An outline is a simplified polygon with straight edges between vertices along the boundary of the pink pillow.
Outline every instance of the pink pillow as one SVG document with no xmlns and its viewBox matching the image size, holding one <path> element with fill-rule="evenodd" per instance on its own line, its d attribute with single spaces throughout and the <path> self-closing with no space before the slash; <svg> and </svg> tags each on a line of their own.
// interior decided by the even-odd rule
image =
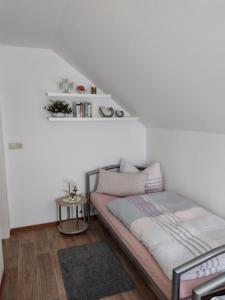
<svg viewBox="0 0 225 300">
<path fill-rule="evenodd" d="M 145 192 L 147 193 L 160 192 L 164 190 L 162 173 L 161 172 L 160 163 L 157 161 L 153 163 L 143 171 L 142 172 L 146 174 L 145 188 Z M 121 158 L 120 165 L 120 172 L 123 173 L 136 173 L 140 172 L 136 167 L 125 160 Z"/>
</svg>

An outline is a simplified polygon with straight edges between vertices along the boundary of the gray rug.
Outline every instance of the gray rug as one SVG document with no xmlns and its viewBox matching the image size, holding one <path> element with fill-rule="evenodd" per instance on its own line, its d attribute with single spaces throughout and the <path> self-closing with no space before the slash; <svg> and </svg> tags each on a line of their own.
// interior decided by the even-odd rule
<svg viewBox="0 0 225 300">
<path fill-rule="evenodd" d="M 68 300 L 96 300 L 100 298 L 127 291 L 135 288 L 133 283 L 124 269 L 115 256 L 110 246 L 104 242 L 97 242 L 97 243 L 80 246 L 71 247 L 59 250 L 58 253 L 61 269 Z"/>
</svg>

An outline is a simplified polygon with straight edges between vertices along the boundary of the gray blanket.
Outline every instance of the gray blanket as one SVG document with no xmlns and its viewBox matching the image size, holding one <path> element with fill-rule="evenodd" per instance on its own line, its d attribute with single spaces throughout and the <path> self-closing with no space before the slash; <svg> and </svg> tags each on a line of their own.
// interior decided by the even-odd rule
<svg viewBox="0 0 225 300">
<path fill-rule="evenodd" d="M 121 221 L 146 247 L 155 258 L 168 277 L 172 280 L 172 270 L 176 267 L 216 247 L 225 244 L 225 220 L 211 213 L 190 200 L 177 194 L 170 192 L 160 192 L 158 193 L 141 195 L 112 200 L 107 206 L 111 213 Z M 182 279 L 186 280 L 204 277 L 218 272 L 225 271 L 225 256 L 221 255 L 220 257 L 213 259 L 190 271 L 183 275 Z"/>
</svg>

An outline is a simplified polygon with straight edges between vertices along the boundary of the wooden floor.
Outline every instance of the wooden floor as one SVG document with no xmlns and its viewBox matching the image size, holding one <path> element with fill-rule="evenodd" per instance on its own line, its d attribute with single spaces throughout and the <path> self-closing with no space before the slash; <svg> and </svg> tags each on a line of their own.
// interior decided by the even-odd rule
<svg viewBox="0 0 225 300">
<path fill-rule="evenodd" d="M 1 291 L 0 300 L 66 300 L 66 297 L 57 256 L 57 250 L 63 248 L 75 245 L 81 245 L 98 241 L 104 240 L 111 244 L 112 248 L 126 270 L 130 275 L 135 284 L 137 289 L 132 291 L 111 296 L 104 298 L 104 300 L 156 300 L 156 297 L 147 286 L 137 272 L 135 268 L 130 263 L 118 246 L 104 229 L 97 219 L 94 219 L 87 232 L 74 236 L 67 236 L 60 234 L 55 226 L 50 226 L 45 228 L 21 232 L 17 232 L 12 235 L 10 239 L 4 241 L 5 274 Z"/>
</svg>

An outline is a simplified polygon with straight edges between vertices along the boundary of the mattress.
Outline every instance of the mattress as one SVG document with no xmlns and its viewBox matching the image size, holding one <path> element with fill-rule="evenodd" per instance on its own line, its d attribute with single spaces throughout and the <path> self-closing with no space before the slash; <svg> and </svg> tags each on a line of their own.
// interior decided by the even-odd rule
<svg viewBox="0 0 225 300">
<path fill-rule="evenodd" d="M 91 193 L 91 201 L 98 211 L 107 222 L 108 224 L 119 238 L 126 246 L 138 262 L 161 290 L 169 299 L 172 293 L 172 286 L 171 282 L 164 273 L 161 269 L 157 262 L 149 252 L 130 232 L 119 220 L 112 215 L 106 207 L 106 204 L 116 198 L 115 196 L 107 195 L 95 192 Z M 209 276 L 203 278 L 192 280 L 187 280 L 181 281 L 180 297 L 181 299 L 189 297 L 191 295 L 192 289 L 213 277 L 214 276 Z"/>
</svg>

